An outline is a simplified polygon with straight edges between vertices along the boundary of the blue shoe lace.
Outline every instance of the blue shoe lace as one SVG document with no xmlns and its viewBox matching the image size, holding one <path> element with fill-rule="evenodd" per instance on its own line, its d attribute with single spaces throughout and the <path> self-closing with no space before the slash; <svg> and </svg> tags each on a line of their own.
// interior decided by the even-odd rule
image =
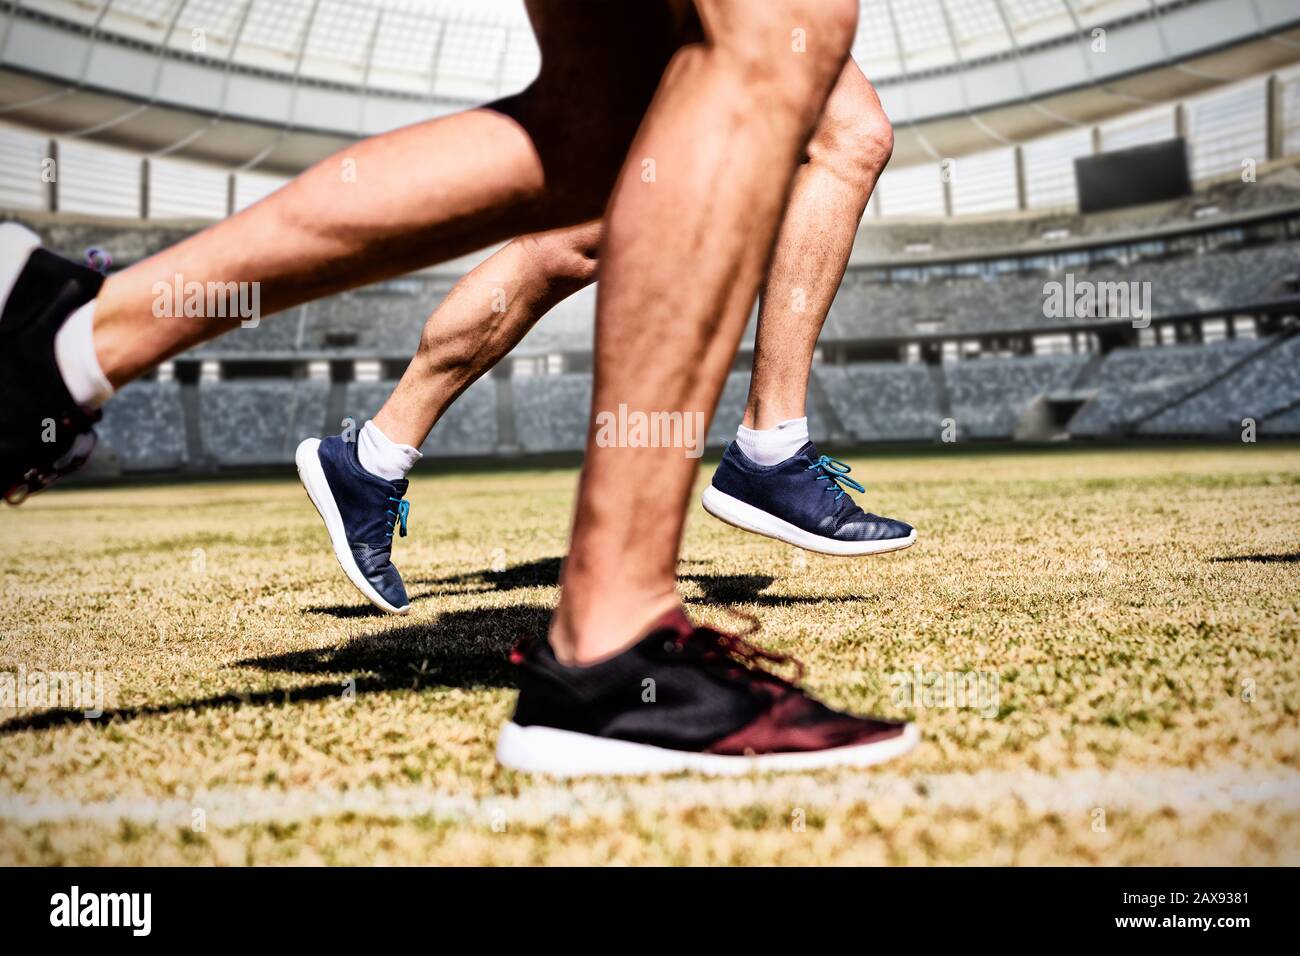
<svg viewBox="0 0 1300 956">
<path fill-rule="evenodd" d="M 861 492 L 866 492 L 865 486 L 846 476 L 852 469 L 845 462 L 823 455 L 806 470 L 820 470 L 817 481 L 829 480 L 830 484 L 826 488 L 827 492 L 833 490 L 837 492 L 833 500 L 837 501 L 846 494 L 845 487 Z"/>
<path fill-rule="evenodd" d="M 407 521 L 410 509 L 410 502 L 406 500 L 390 497 L 389 496 L 388 501 L 397 503 L 397 511 L 395 512 L 390 509 L 386 510 L 386 514 L 393 518 L 393 526 L 395 529 L 400 521 L 400 536 L 407 536 Z M 388 539 L 394 536 L 391 529 L 387 535 Z"/>
</svg>

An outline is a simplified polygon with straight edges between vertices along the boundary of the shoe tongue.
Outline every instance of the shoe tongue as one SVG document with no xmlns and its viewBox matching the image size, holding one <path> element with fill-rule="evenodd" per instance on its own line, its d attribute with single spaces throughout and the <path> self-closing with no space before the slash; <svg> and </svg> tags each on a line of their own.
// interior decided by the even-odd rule
<svg viewBox="0 0 1300 956">
<path fill-rule="evenodd" d="M 855 518 L 861 515 L 865 515 L 864 511 L 853 498 L 851 494 L 847 493 L 839 498 L 837 503 L 839 507 L 836 513 L 840 524 L 851 518 Z"/>
<path fill-rule="evenodd" d="M 405 478 L 391 480 L 391 484 L 398 498 L 404 497 L 409 485 L 409 480 Z"/>
<path fill-rule="evenodd" d="M 834 513 L 841 523 L 845 520 L 864 512 L 845 488 L 846 493 L 836 498 Z M 814 443 L 809 440 L 795 456 L 804 455 L 814 464 L 819 460 L 820 455 Z"/>
</svg>

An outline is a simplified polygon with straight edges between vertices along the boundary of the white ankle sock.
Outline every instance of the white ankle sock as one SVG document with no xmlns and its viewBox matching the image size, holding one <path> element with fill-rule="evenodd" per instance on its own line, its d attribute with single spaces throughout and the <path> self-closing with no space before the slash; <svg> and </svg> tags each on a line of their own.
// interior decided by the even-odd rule
<svg viewBox="0 0 1300 956">
<path fill-rule="evenodd" d="M 390 481 L 404 478 L 413 466 L 423 455 L 412 446 L 393 442 L 371 421 L 367 421 L 358 437 L 358 455 L 361 466 L 372 474 Z"/>
<path fill-rule="evenodd" d="M 73 312 L 56 333 L 54 347 L 56 365 L 72 398 L 87 411 L 97 408 L 113 394 L 114 389 L 105 376 L 96 355 L 93 339 L 94 299 Z"/>
<path fill-rule="evenodd" d="M 780 422 L 774 428 L 759 430 L 739 425 L 736 441 L 744 455 L 758 464 L 766 466 L 775 465 L 793 456 L 809 439 L 808 421 L 807 416 Z"/>
</svg>

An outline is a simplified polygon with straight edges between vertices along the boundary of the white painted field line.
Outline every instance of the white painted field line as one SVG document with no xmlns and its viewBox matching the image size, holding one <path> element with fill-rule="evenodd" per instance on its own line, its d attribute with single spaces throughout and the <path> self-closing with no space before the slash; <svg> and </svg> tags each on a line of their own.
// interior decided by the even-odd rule
<svg viewBox="0 0 1300 956">
<path fill-rule="evenodd" d="M 194 809 L 203 809 L 208 826 L 228 827 L 260 823 L 283 823 L 352 814 L 385 819 L 431 818 L 486 826 L 502 818 L 517 824 L 614 820 L 629 812 L 675 811 L 689 808 L 728 809 L 757 805 L 825 812 L 887 803 L 896 809 L 937 812 L 988 812 L 1008 803 L 1031 813 L 1078 814 L 1099 806 L 1108 810 L 1155 811 L 1167 808 L 1183 814 L 1263 808 L 1300 812 L 1300 771 L 1229 768 L 1200 770 L 1165 768 L 1120 771 L 1074 770 L 1053 774 L 1031 771 L 988 771 L 969 774 L 870 774 L 815 780 L 797 776 L 731 779 L 674 779 L 625 783 L 591 780 L 560 784 L 540 780 L 517 795 L 475 796 L 412 786 L 339 790 L 282 791 L 251 787 L 213 790 L 190 799 L 138 797 L 86 802 L 0 792 L 0 819 L 23 825 L 70 822 L 159 824 L 189 827 Z"/>
</svg>

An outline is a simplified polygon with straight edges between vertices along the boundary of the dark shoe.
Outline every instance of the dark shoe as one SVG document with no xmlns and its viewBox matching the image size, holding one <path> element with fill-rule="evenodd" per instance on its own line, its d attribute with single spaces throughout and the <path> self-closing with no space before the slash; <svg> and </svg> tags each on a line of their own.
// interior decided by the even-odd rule
<svg viewBox="0 0 1300 956">
<path fill-rule="evenodd" d="M 70 396 L 55 361 L 54 343 L 57 332 L 72 313 L 97 295 L 104 276 L 40 248 L 38 236 L 16 223 L 0 224 L 0 349 L 0 492 L 9 504 L 17 504 L 86 464 L 96 444 L 94 426 L 101 413 L 84 411 Z"/>
<path fill-rule="evenodd" d="M 407 614 L 410 606 L 400 574 L 391 562 L 392 538 L 395 530 L 406 536 L 410 503 L 403 499 L 409 485 L 406 479 L 388 481 L 365 470 L 359 463 L 356 443 L 345 441 L 339 435 L 323 439 L 306 439 L 298 447 L 295 458 L 300 478 L 309 496 L 325 523 L 336 558 L 349 579 L 375 606 L 388 613 Z"/>
<path fill-rule="evenodd" d="M 915 529 L 904 522 L 867 512 L 856 504 L 845 488 L 865 492 L 865 487 L 848 477 L 849 465 L 819 453 L 811 441 L 788 460 L 768 467 L 749 460 L 734 442 L 729 445 L 702 501 L 704 509 L 719 519 L 738 528 L 781 540 L 808 550 L 835 555 L 857 555 L 878 554 L 910 547 L 916 540 Z"/>
<path fill-rule="evenodd" d="M 914 724 L 860 717 L 830 709 L 788 681 L 762 668 L 762 663 L 792 663 L 789 658 L 760 649 L 739 637 L 693 625 L 679 609 L 662 617 L 641 640 L 620 654 L 588 666 L 567 666 L 558 662 L 546 641 L 529 642 L 516 650 L 520 690 L 514 716 L 504 727 L 497 745 L 497 760 L 510 769 L 560 776 L 623 775 L 693 771 L 715 775 L 873 765 L 909 752 L 920 739 Z"/>
</svg>

